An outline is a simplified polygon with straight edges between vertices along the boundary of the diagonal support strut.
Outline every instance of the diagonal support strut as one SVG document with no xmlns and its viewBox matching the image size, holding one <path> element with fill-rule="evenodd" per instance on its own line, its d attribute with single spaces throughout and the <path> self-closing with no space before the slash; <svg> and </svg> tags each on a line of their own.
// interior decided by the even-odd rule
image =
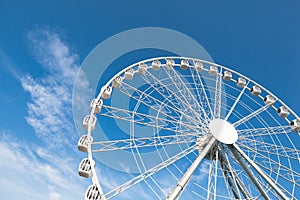
<svg viewBox="0 0 300 200">
<path fill-rule="evenodd" d="M 196 159 L 191 165 L 186 172 L 179 181 L 177 185 L 167 197 L 166 200 L 174 200 L 178 198 L 178 197 L 182 192 L 186 186 L 197 168 L 203 159 L 215 144 L 216 140 L 213 136 L 211 139 L 204 148 L 202 152 L 200 152 L 200 153 Z"/>
<path fill-rule="evenodd" d="M 266 175 L 261 168 L 248 157 L 239 147 L 236 143 L 234 143 L 231 148 L 235 150 L 237 152 L 251 165 L 264 180 L 269 184 L 282 199 L 287 200 L 289 199 L 282 191 L 273 181 L 273 180 Z"/>
<path fill-rule="evenodd" d="M 250 200 L 248 199 L 253 199 L 249 193 L 248 192 L 244 185 L 241 181 L 236 173 L 232 168 L 229 162 L 227 157 L 225 156 L 221 150 L 219 150 L 220 156 L 221 167 L 225 169 L 225 172 L 229 171 L 228 172 L 233 180 L 236 186 L 241 192 L 245 198 L 245 199 Z M 236 197 L 234 197 L 237 199 L 240 199 Z"/>
<path fill-rule="evenodd" d="M 250 179 L 257 188 L 261 194 L 264 198 L 265 200 L 269 200 L 270 199 L 266 192 L 264 190 L 261 185 L 257 180 L 253 174 L 250 170 L 245 164 L 242 159 L 242 157 L 233 145 L 228 145 L 228 147 L 232 153 L 235 158 L 243 169 L 246 172 Z"/>
</svg>

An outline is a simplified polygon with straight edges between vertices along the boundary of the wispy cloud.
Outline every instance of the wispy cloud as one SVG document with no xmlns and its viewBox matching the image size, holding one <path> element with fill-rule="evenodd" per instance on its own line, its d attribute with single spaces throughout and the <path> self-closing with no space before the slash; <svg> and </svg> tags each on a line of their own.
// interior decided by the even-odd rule
<svg viewBox="0 0 300 200">
<path fill-rule="evenodd" d="M 3 50 L 4 49 L 0 48 L 0 67 L 7 71 L 10 74 L 15 78 L 17 79 L 21 79 L 19 78 L 23 76 L 22 75 L 21 72 L 17 70 L 17 68 L 15 64 Z"/>
<path fill-rule="evenodd" d="M 44 72 L 40 77 L 33 76 L 29 74 L 14 76 L 19 79 L 25 92 L 29 93 L 30 97 L 27 104 L 27 115 L 25 118 L 27 122 L 33 128 L 35 135 L 42 141 L 38 143 L 21 141 L 6 134 L 0 133 L 0 170 L 5 170 L 4 176 L 1 172 L 0 185 L 6 185 L 0 189 L 0 196 L 9 199 L 46 199 L 50 200 L 67 199 L 81 199 L 84 195 L 85 185 L 90 184 L 91 180 L 83 180 L 77 174 L 77 167 L 81 159 L 75 151 L 78 138 L 72 117 L 72 89 L 77 72 L 79 69 L 79 62 L 78 55 L 70 50 L 70 46 L 62 40 L 59 34 L 48 29 L 39 29 L 29 33 L 28 38 L 32 54 L 40 64 Z M 88 80 L 81 86 L 84 87 L 88 85 Z"/>
<path fill-rule="evenodd" d="M 72 116 L 72 90 L 76 76 L 81 80 L 77 85 L 77 90 L 81 91 L 81 96 L 73 97 L 74 103 L 80 104 L 75 108 L 84 107 L 82 110 L 76 112 L 86 111 L 88 106 L 87 102 L 87 98 L 83 98 L 89 89 L 89 82 L 85 74 L 80 70 L 79 63 L 79 58 L 77 54 L 73 52 L 68 44 L 62 40 L 61 35 L 48 29 L 31 31 L 28 35 L 28 37 L 32 54 L 44 70 L 40 77 L 33 76 L 28 74 L 18 76 L 23 88 L 30 96 L 27 105 L 27 114 L 25 118 L 26 122 L 33 128 L 35 135 L 43 142 L 39 143 L 26 143 L 13 138 L 9 138 L 4 134 L 3 139 L 0 138 L 0 149 L 3 153 L 0 157 L 0 170 L 6 170 L 4 179 L 0 179 L 0 185 L 4 184 L 7 186 L 0 189 L 0 196 L 9 199 L 20 199 L 21 195 L 25 199 L 44 199 L 53 200 L 76 199 L 82 199 L 84 195 L 84 191 L 92 180 L 80 178 L 77 173 L 77 168 L 82 157 L 75 151 L 78 138 Z M 116 179 L 116 172 L 101 172 L 101 184 L 107 189 L 111 190 L 124 181 Z M 138 185 L 132 190 L 134 193 L 139 192 L 142 199 L 152 199 L 146 192 L 143 192 L 142 186 Z M 131 193 L 127 193 L 123 196 L 125 199 L 132 198 Z M 10 179 L 8 174 L 12 174 L 12 179 Z M 100 169 L 99 164 L 96 168 Z"/>
<path fill-rule="evenodd" d="M 60 35 L 56 32 L 52 31 L 48 29 L 37 29 L 28 33 L 28 37 L 33 55 L 40 64 L 53 75 L 58 78 L 61 78 L 62 83 L 72 86 L 76 77 L 77 70 L 79 69 L 79 56 L 71 50 L 70 46 L 66 42 L 62 40 Z"/>
<path fill-rule="evenodd" d="M 209 170 L 210 162 L 207 160 L 203 160 L 205 161 L 201 163 L 197 172 L 198 173 L 194 175 L 193 178 L 195 181 L 199 183 L 200 182 L 207 177 L 208 172 L 209 174 Z"/>
<path fill-rule="evenodd" d="M 63 170 L 60 166 L 68 166 L 63 163 L 58 163 L 64 158 L 51 160 L 37 152 L 42 151 L 41 147 L 37 148 L 33 143 L 26 143 L 10 136 L 5 133 L 1 133 L 0 144 L 0 170 L 7 173 L 1 173 L 0 186 L 1 184 L 0 192 L 7 196 L 10 199 L 34 199 L 75 199 L 81 196 L 84 192 L 77 181 L 72 180 L 74 175 L 67 170 Z M 73 198 L 69 198 L 70 194 Z"/>
<path fill-rule="evenodd" d="M 29 73 L 21 78 L 22 87 L 30 94 L 32 100 L 27 103 L 28 113 L 26 120 L 34 129 L 37 136 L 42 139 L 51 147 L 54 146 L 67 145 L 71 147 L 70 141 L 74 141 L 76 137 L 74 126 L 72 120 L 72 89 L 77 72 L 79 68 L 79 64 L 78 55 L 70 50 L 68 44 L 63 41 L 57 33 L 47 30 L 36 30 L 28 34 L 31 50 L 36 59 L 46 71 L 46 75 L 38 78 L 33 78 Z"/>
</svg>

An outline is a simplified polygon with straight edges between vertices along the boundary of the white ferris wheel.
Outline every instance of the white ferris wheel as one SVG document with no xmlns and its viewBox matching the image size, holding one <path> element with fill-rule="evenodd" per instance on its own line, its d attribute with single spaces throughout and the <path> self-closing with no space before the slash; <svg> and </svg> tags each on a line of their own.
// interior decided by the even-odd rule
<svg viewBox="0 0 300 200">
<path fill-rule="evenodd" d="M 103 86 L 98 95 L 91 103 L 91 112 L 83 119 L 83 126 L 87 133 L 81 137 L 78 143 L 79 150 L 87 153 L 87 158 L 83 159 L 79 166 L 79 175 L 85 177 L 91 177 L 93 184 L 86 189 L 85 200 L 132 199 L 146 199 L 138 195 L 141 191 L 148 193 L 151 199 L 300 199 L 300 118 L 281 100 L 261 85 L 249 78 L 224 66 L 198 59 L 181 57 L 160 57 L 146 60 L 130 65 L 115 75 Z M 121 183 L 113 188 L 104 188 L 95 163 L 95 159 L 103 156 L 111 156 L 111 160 L 128 164 L 134 167 L 133 171 L 128 170 L 126 178 L 114 177 Z M 102 126 L 108 136 L 104 139 L 98 136 L 94 128 L 98 125 Z M 127 152 L 123 160 L 118 159 L 114 160 L 118 152 Z"/>
</svg>

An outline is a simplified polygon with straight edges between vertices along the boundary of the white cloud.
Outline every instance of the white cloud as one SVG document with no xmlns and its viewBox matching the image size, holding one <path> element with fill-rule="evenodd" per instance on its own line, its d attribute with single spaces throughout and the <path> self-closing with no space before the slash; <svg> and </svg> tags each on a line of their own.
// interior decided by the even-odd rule
<svg viewBox="0 0 300 200">
<path fill-rule="evenodd" d="M 58 199 L 79 199 L 84 193 L 82 186 L 82 182 L 76 177 L 79 180 L 74 180 L 74 174 L 70 174 L 68 170 L 64 171 L 63 168 L 69 168 L 73 165 L 68 165 L 64 163 L 57 163 L 61 161 L 57 159 L 48 163 L 43 155 L 39 155 L 38 151 L 44 151 L 41 147 L 37 148 L 34 144 L 23 141 L 20 141 L 12 137 L 2 133 L 0 140 L 0 169 L 1 173 L 0 186 L 0 193 L 3 193 L 9 199 L 47 199 L 51 200 Z M 72 196 L 72 198 L 68 197 Z"/>
<path fill-rule="evenodd" d="M 27 103 L 28 115 L 25 119 L 34 129 L 37 136 L 42 139 L 52 148 L 58 148 L 66 145 L 71 147 L 76 138 L 76 134 L 72 118 L 72 88 L 79 66 L 78 55 L 72 52 L 67 44 L 63 41 L 57 33 L 46 30 L 37 30 L 27 34 L 31 45 L 31 49 L 36 59 L 46 71 L 47 73 L 44 77 L 34 78 L 28 74 L 22 77 L 21 81 L 23 89 L 30 94 L 31 100 Z M 89 85 L 86 82 L 84 86 Z"/>
<path fill-rule="evenodd" d="M 28 144 L 20 141 L 8 139 L 4 140 L 0 140 L 0 151 L 3 151 L 5 155 L 0 154 L 0 170 L 6 170 L 6 177 L 0 181 L 0 185 L 4 184 L 8 187 L 0 188 L 0 196 L 7 197 L 6 199 L 40 199 L 56 200 L 83 199 L 85 189 L 91 183 L 91 179 L 85 179 L 78 176 L 77 170 L 80 160 L 74 150 L 76 146 L 78 138 L 72 117 L 72 89 L 78 71 L 78 77 L 81 81 L 77 84 L 77 90 L 81 91 L 82 96 L 73 97 L 74 102 L 82 106 L 74 106 L 77 108 L 82 107 L 86 111 L 88 106 L 86 98 L 83 98 L 88 90 L 89 82 L 85 74 L 79 70 L 79 66 L 78 55 L 70 50 L 70 46 L 62 40 L 59 34 L 46 30 L 39 30 L 29 33 L 28 37 L 31 44 L 31 49 L 35 58 L 45 70 L 45 74 L 38 78 L 28 74 L 21 76 L 20 79 L 23 89 L 30 94 L 30 99 L 27 104 L 27 109 L 28 113 L 25 118 L 28 124 L 33 127 L 36 136 L 44 142 L 45 146 L 32 143 Z M 120 180 L 116 181 L 116 175 L 113 171 L 110 175 L 102 174 L 100 182 L 106 188 L 112 189 L 119 185 Z M 139 194 L 144 199 L 152 199 L 144 190 L 141 185 L 137 185 L 132 191 Z M 132 193 L 127 193 L 123 196 L 126 199 L 130 198 Z M 13 174 L 13 179 L 9 179 L 8 174 Z M 75 112 L 83 112 L 77 110 Z"/>
<path fill-rule="evenodd" d="M 0 185 L 6 184 L 5 188 L 0 189 L 0 195 L 5 196 L 9 199 L 37 199 L 59 200 L 57 199 L 82 199 L 84 195 L 84 191 L 88 184 L 91 184 L 91 180 L 84 179 L 78 176 L 77 169 L 81 159 L 75 151 L 78 138 L 72 117 L 72 90 L 74 81 L 79 68 L 78 55 L 70 50 L 69 45 L 62 40 L 60 35 L 47 29 L 42 30 L 36 30 L 28 34 L 31 50 L 35 58 L 45 70 L 41 77 L 34 77 L 29 74 L 18 76 L 24 90 L 29 93 L 30 98 L 27 104 L 27 115 L 25 118 L 27 122 L 34 130 L 36 136 L 44 142 L 37 144 L 30 141 L 30 144 L 11 138 L 7 139 L 5 133 L 0 143 L 0 148 L 1 152 L 0 159 L 0 170 L 6 170 L 4 175 L 0 173 L 3 177 L 0 181 Z M 84 78 L 81 87 L 87 87 L 89 83 Z M 7 174 L 11 174 L 12 180 Z M 81 77 L 85 78 L 83 73 Z"/>
<path fill-rule="evenodd" d="M 11 74 L 14 78 L 18 79 L 22 76 L 20 72 L 21 71 L 18 71 L 15 64 L 3 50 L 4 49 L 0 48 L 0 67 L 1 67 Z"/>
<path fill-rule="evenodd" d="M 205 160 L 200 164 L 197 174 L 193 176 L 193 179 L 197 182 L 199 183 L 200 182 L 208 176 L 209 171 L 210 161 L 206 160 Z"/>
<path fill-rule="evenodd" d="M 70 119 L 71 115 L 71 99 L 69 90 L 63 85 L 61 85 L 55 80 L 51 77 L 47 77 L 44 79 L 39 80 L 35 80 L 27 74 L 21 79 L 22 85 L 25 90 L 30 93 L 32 101 L 27 103 L 28 111 L 28 115 L 25 120 L 33 127 L 37 136 L 53 146 L 53 144 L 58 145 L 70 145 L 69 142 L 70 140 L 74 139 L 74 127 Z"/>
<path fill-rule="evenodd" d="M 79 67 L 78 59 L 78 55 L 70 50 L 70 46 L 65 42 L 61 38 L 61 37 L 58 33 L 45 29 L 39 29 L 41 30 L 36 30 L 29 33 L 28 37 L 30 41 L 31 49 L 35 57 L 39 63 L 57 77 L 61 78 L 64 84 L 73 85 L 76 74 Z"/>
<path fill-rule="evenodd" d="M 57 200 L 61 199 L 61 195 L 60 194 L 56 192 L 54 187 L 49 185 L 48 189 L 49 187 L 49 195 L 48 199 L 51 200 Z"/>
</svg>

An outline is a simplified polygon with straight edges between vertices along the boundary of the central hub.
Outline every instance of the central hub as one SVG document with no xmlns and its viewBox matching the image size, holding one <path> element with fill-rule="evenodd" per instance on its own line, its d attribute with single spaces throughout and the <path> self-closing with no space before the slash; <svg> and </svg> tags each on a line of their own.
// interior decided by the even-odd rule
<svg viewBox="0 0 300 200">
<path fill-rule="evenodd" d="M 225 144 L 232 144 L 236 142 L 238 138 L 238 135 L 236 130 L 233 125 L 226 121 L 222 119 L 215 119 L 210 122 L 209 129 L 213 136 L 219 141 Z"/>
</svg>

